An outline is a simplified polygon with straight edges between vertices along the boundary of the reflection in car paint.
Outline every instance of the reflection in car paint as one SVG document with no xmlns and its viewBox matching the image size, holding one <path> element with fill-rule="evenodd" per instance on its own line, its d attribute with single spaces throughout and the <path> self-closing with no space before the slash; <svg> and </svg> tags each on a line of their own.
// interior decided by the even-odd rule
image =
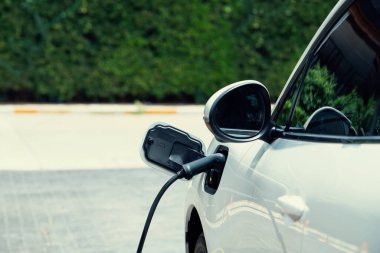
<svg viewBox="0 0 380 253">
<path fill-rule="evenodd" d="M 215 228 L 220 226 L 230 217 L 236 215 L 241 212 L 248 212 L 266 219 L 271 220 L 270 212 L 271 212 L 273 217 L 276 221 L 276 223 L 281 225 L 291 227 L 289 228 L 298 233 L 304 233 L 305 236 L 312 237 L 316 239 L 320 242 L 324 244 L 328 245 L 332 247 L 340 252 L 351 253 L 359 252 L 360 247 L 345 241 L 341 240 L 316 229 L 308 226 L 308 219 L 302 222 L 296 222 L 291 225 L 287 224 L 283 219 L 283 215 L 279 212 L 269 210 L 269 209 L 250 201 L 244 200 L 231 203 L 224 209 L 218 213 L 216 221 L 212 222 L 206 219 L 207 224 L 211 227 Z M 215 252 L 225 252 L 223 251 L 212 251 Z"/>
<path fill-rule="evenodd" d="M 224 249 L 218 248 L 213 251 L 211 252 L 214 253 L 225 253 L 225 251 L 223 250 Z"/>
</svg>

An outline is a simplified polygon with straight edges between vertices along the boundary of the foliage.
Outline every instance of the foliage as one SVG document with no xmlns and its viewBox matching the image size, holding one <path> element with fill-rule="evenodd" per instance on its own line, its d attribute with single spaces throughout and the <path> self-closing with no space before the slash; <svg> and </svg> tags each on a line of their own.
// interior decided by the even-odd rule
<svg viewBox="0 0 380 253">
<path fill-rule="evenodd" d="M 352 124 L 355 129 L 361 129 L 364 131 L 368 130 L 376 108 L 376 102 L 373 95 L 366 101 L 359 94 L 355 88 L 345 94 L 336 94 L 338 89 L 338 85 L 335 77 L 329 73 L 326 67 L 321 67 L 319 63 L 316 63 L 308 72 L 305 78 L 304 85 L 299 101 L 296 107 L 292 121 L 292 126 L 300 126 L 304 124 L 312 113 L 323 106 L 329 106 L 335 108 L 343 113 L 351 120 Z M 290 109 L 291 101 L 287 101 L 286 108 Z"/>
<path fill-rule="evenodd" d="M 335 97 L 335 93 L 336 83 L 334 76 L 330 76 L 330 75 L 326 67 L 321 67 L 319 63 L 318 63 L 310 69 L 307 74 L 304 81 L 303 88 L 298 105 L 297 103 L 295 114 L 293 118 L 293 122 L 297 122 L 296 125 L 303 125 L 311 114 L 318 109 L 324 106 L 331 106 L 335 107 L 330 103 L 334 102 Z"/>
<path fill-rule="evenodd" d="M 336 1 L 278 0 L 271 1 L 245 0 L 238 1 L 226 0 L 157 1 L 67 0 L 56 1 L 40 0 L 5 0 L 0 3 L 0 95 L 0 101 L 70 102 L 79 101 L 93 102 L 147 100 L 152 101 L 203 102 L 219 88 L 233 82 L 245 79 L 257 79 L 266 84 L 274 97 L 278 95 L 296 61 L 315 31 Z"/>
</svg>

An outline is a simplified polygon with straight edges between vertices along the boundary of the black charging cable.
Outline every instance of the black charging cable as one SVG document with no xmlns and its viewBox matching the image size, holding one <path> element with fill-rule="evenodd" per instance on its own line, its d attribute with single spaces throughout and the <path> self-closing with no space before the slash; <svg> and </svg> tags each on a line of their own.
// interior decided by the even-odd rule
<svg viewBox="0 0 380 253">
<path fill-rule="evenodd" d="M 176 180 L 180 178 L 179 173 L 176 174 L 176 175 L 169 179 L 161 189 L 157 195 L 151 207 L 147 218 L 145 224 L 140 240 L 137 251 L 137 253 L 141 253 L 143 248 L 143 247 L 146 237 L 151 221 L 157 206 L 161 198 L 165 192 Z"/>
<path fill-rule="evenodd" d="M 177 180 L 183 178 L 190 179 L 194 176 L 200 173 L 204 172 L 213 166 L 218 163 L 224 163 L 226 159 L 224 155 L 220 153 L 217 153 L 210 155 L 189 163 L 182 165 L 182 169 L 166 182 L 157 195 L 152 205 L 148 214 L 140 240 L 137 251 L 137 253 L 141 253 L 143 248 L 152 218 L 159 202 L 163 195 L 170 186 Z"/>
</svg>

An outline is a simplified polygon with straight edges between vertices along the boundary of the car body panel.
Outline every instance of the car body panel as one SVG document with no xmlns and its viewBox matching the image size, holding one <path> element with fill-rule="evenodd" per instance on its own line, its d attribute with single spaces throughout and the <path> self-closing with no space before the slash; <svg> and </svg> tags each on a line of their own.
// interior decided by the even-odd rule
<svg viewBox="0 0 380 253">
<path fill-rule="evenodd" d="M 380 188 L 376 181 L 380 178 L 380 173 L 377 169 L 380 163 L 373 160 L 379 147 L 373 144 L 358 144 L 318 143 L 313 142 L 277 139 L 270 147 L 255 168 L 255 173 L 264 175 L 272 181 L 282 185 L 286 190 L 286 195 L 301 197 L 307 206 L 307 211 L 299 223 L 303 235 L 302 252 L 356 252 L 366 245 L 374 252 L 378 252 L 380 246 L 375 237 L 379 231 L 378 226 L 375 222 L 379 220 L 379 198 L 378 193 Z M 267 187 L 262 189 L 267 195 L 271 188 Z M 269 201 L 276 201 L 277 195 L 272 198 L 265 198 Z M 291 249 L 286 252 L 293 252 Z"/>
<path fill-rule="evenodd" d="M 372 162 L 378 147 L 372 144 L 331 144 L 279 139 L 271 144 L 258 140 L 244 145 L 213 142 L 209 151 L 213 152 L 219 144 L 228 145 L 230 153 L 219 189 L 213 196 L 204 191 L 205 176 L 201 175 L 194 179 L 188 193 L 187 203 L 199 210 L 209 252 L 355 252 L 370 247 L 372 252 L 378 252 L 379 246 L 377 235 L 380 231 L 378 224 L 371 222 L 380 220 L 379 199 L 380 186 L 376 183 L 380 177 L 379 165 Z M 285 195 L 298 196 L 304 200 L 308 210 L 299 221 L 294 222 L 283 214 L 278 205 L 278 198 Z"/>
</svg>

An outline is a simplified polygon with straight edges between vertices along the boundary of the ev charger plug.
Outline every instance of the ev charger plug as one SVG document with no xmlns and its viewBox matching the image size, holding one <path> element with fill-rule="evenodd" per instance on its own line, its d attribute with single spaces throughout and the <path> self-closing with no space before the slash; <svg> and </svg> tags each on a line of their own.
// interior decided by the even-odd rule
<svg viewBox="0 0 380 253">
<path fill-rule="evenodd" d="M 143 248 L 147 233 L 153 216 L 157 206 L 161 198 L 167 189 L 177 180 L 183 178 L 189 180 L 196 175 L 206 171 L 216 165 L 221 163 L 225 163 L 226 159 L 225 155 L 219 153 L 215 153 L 210 155 L 188 163 L 182 165 L 182 169 L 166 182 L 157 195 L 150 209 L 140 240 L 137 251 L 137 253 L 141 253 Z"/>
</svg>

